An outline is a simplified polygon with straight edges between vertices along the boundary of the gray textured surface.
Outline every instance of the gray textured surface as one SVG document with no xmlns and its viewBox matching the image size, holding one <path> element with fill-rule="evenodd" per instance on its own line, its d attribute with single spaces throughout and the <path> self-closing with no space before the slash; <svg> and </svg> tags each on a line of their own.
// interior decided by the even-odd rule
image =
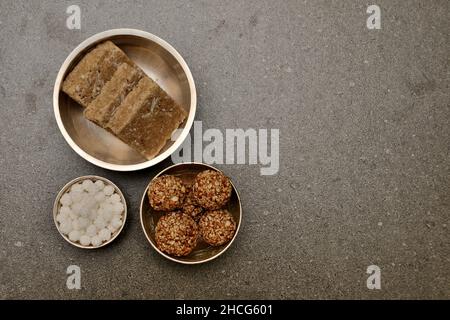
<svg viewBox="0 0 450 320">
<path fill-rule="evenodd" d="M 382 8 L 382 31 L 368 31 L 365 25 L 367 3 L 359 1 L 310 1 L 194 1 L 185 3 L 172 1 L 72 1 L 68 2 L 2 1 L 0 5 L 0 116 L 1 122 L 0 197 L 0 298 L 450 298 L 450 187 L 450 135 L 449 55 L 450 6 L 448 1 L 375 1 Z M 167 40 L 186 58 L 195 78 L 199 96 L 197 119 L 203 121 L 204 128 L 280 128 L 280 173 L 274 176 L 259 176 L 259 166 L 237 165 L 219 165 L 234 180 L 241 193 L 244 210 L 244 224 L 234 246 L 219 259 L 201 266 L 181 266 L 165 260 L 152 250 L 141 231 L 138 214 L 138 203 L 143 189 L 153 174 L 170 164 L 170 160 L 148 170 L 132 173 L 116 173 L 93 167 L 71 150 L 59 132 L 53 114 L 51 99 L 54 80 L 62 62 L 76 45 L 94 33 L 116 27 L 133 27 L 151 32 Z M 102 250 L 87 252 L 68 245 L 58 234 L 52 221 L 51 208 L 56 193 L 69 179 L 86 174 L 98 174 L 111 179 L 122 188 L 129 202 L 129 220 L 123 233 L 114 244 Z M 76 3 L 82 8 L 82 31 L 70 31 L 65 28 L 66 6 Z M 366 267 L 372 263 L 380 266 L 382 273 L 382 291 L 371 291 L 366 288 Z M 82 268 L 82 290 L 66 290 L 66 267 L 75 263 Z"/>
</svg>

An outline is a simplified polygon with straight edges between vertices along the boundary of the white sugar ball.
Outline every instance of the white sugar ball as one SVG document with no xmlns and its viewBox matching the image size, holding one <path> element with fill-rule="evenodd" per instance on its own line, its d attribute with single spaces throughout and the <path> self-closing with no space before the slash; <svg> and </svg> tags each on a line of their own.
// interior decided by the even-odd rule
<svg viewBox="0 0 450 320">
<path fill-rule="evenodd" d="M 119 228 L 114 227 L 112 224 L 110 224 L 107 226 L 108 230 L 110 230 L 112 234 Z"/>
<path fill-rule="evenodd" d="M 66 193 L 61 197 L 60 202 L 63 206 L 70 206 L 72 204 L 72 200 L 70 194 L 68 193 Z"/>
<path fill-rule="evenodd" d="M 102 192 L 98 192 L 95 196 L 95 200 L 99 203 L 101 203 L 105 200 L 105 196 L 104 192 L 100 191 Z"/>
<path fill-rule="evenodd" d="M 86 234 L 89 236 L 93 236 L 97 234 L 97 229 L 95 225 L 92 224 L 88 226 L 86 230 Z"/>
<path fill-rule="evenodd" d="M 90 213 L 90 210 L 87 208 L 83 206 L 79 211 L 79 216 L 84 217 L 88 217 Z"/>
<path fill-rule="evenodd" d="M 98 215 L 97 210 L 91 210 L 91 212 L 90 212 L 88 217 L 91 222 L 92 220 L 92 222 L 96 219 Z"/>
<path fill-rule="evenodd" d="M 67 235 L 68 234 L 73 230 L 72 223 L 72 222 L 68 220 L 64 220 L 60 225 L 60 230 L 62 233 Z"/>
<path fill-rule="evenodd" d="M 61 207 L 59 211 L 60 213 L 68 216 L 71 212 L 71 211 L 70 207 L 66 206 L 62 206 L 64 207 Z"/>
<path fill-rule="evenodd" d="M 84 217 L 80 217 L 78 220 L 78 221 L 80 228 L 81 229 L 85 229 L 87 228 L 89 224 L 89 220 L 88 219 Z"/>
<path fill-rule="evenodd" d="M 97 209 L 98 205 L 96 201 L 93 196 L 88 197 L 90 198 L 85 199 L 84 203 L 84 207 L 86 207 L 89 211 L 93 209 Z"/>
<path fill-rule="evenodd" d="M 102 241 L 100 237 L 101 236 L 96 235 L 92 237 L 91 240 L 92 245 L 96 247 L 100 245 L 101 245 Z"/>
<path fill-rule="evenodd" d="M 75 230 L 79 231 L 81 228 L 80 224 L 78 219 L 74 219 L 72 223 L 72 227 L 74 231 Z"/>
<path fill-rule="evenodd" d="M 75 214 L 79 214 L 81 209 L 82 209 L 82 204 L 79 202 L 77 202 L 73 204 L 71 208 L 72 212 L 77 213 Z"/>
<path fill-rule="evenodd" d="M 103 190 L 103 191 L 105 194 L 105 195 L 109 196 L 113 194 L 114 193 L 114 189 L 111 185 L 107 185 Z"/>
<path fill-rule="evenodd" d="M 101 216 L 105 222 L 110 222 L 112 220 L 113 216 L 113 214 L 109 211 L 102 211 Z"/>
<path fill-rule="evenodd" d="M 87 190 L 90 195 L 94 195 L 98 190 L 96 186 L 93 184 L 91 184 L 87 186 Z"/>
<path fill-rule="evenodd" d="M 76 183 L 72 185 L 70 191 L 73 192 L 81 192 L 83 189 L 80 183 Z"/>
<path fill-rule="evenodd" d="M 72 211 L 69 207 L 61 207 L 59 211 L 59 214 L 61 214 L 66 217 L 70 217 L 69 216 Z"/>
<path fill-rule="evenodd" d="M 76 191 L 71 191 L 70 194 L 71 198 L 73 202 L 80 202 L 82 200 L 83 196 L 83 191 L 81 190 L 74 190 Z"/>
<path fill-rule="evenodd" d="M 84 191 L 80 193 L 80 198 L 78 202 L 80 203 L 84 203 L 87 199 L 89 199 L 90 196 L 88 192 Z"/>
<path fill-rule="evenodd" d="M 94 181 L 96 182 L 94 183 L 98 190 L 103 190 L 105 186 L 104 182 L 101 180 L 96 180 L 98 181 Z"/>
<path fill-rule="evenodd" d="M 62 223 L 62 222 L 67 220 L 69 218 L 69 214 L 62 212 L 60 213 L 56 216 L 56 221 L 60 223 Z"/>
<path fill-rule="evenodd" d="M 109 197 L 106 197 L 104 202 L 107 204 L 113 205 L 112 204 L 114 203 L 112 199 L 111 200 L 111 196 L 107 196 Z"/>
<path fill-rule="evenodd" d="M 122 222 L 120 218 L 116 217 L 115 216 L 111 222 L 111 225 L 116 228 L 120 228 L 122 224 Z"/>
<path fill-rule="evenodd" d="M 76 230 L 72 230 L 68 235 L 69 239 L 74 242 L 78 241 L 80 239 L 81 235 L 80 231 Z"/>
<path fill-rule="evenodd" d="M 99 234 L 98 234 L 101 239 L 105 241 L 109 240 L 111 237 L 111 231 L 109 229 L 105 228 L 104 228 L 100 230 Z"/>
<path fill-rule="evenodd" d="M 78 219 L 79 215 L 80 216 L 79 214 L 72 211 L 69 215 L 69 217 L 73 220 Z"/>
<path fill-rule="evenodd" d="M 120 198 L 119 194 L 115 193 L 113 195 L 112 194 L 110 198 L 112 202 L 112 203 L 116 203 L 121 202 L 121 196 Z"/>
<path fill-rule="evenodd" d="M 84 235 L 80 237 L 80 242 L 83 246 L 87 246 L 90 245 L 91 241 L 91 237 L 87 235 Z"/>
<path fill-rule="evenodd" d="M 113 212 L 113 205 L 109 203 L 102 203 L 101 208 L 105 211 L 109 212 Z"/>
<path fill-rule="evenodd" d="M 106 213 L 111 213 L 112 215 L 112 209 L 111 207 L 107 207 L 107 205 L 105 208 L 104 204 L 98 211 L 99 216 L 100 215 L 104 215 Z"/>
<path fill-rule="evenodd" d="M 82 182 L 82 186 L 83 190 L 88 191 L 92 187 L 94 183 L 89 179 L 87 179 Z"/>
<path fill-rule="evenodd" d="M 119 219 L 117 220 L 122 221 L 122 214 L 117 214 L 113 215 L 113 217 L 111 221 L 111 222 L 115 219 Z"/>
<path fill-rule="evenodd" d="M 98 229 L 102 229 L 106 227 L 106 223 L 102 217 L 100 216 L 98 216 L 94 222 L 94 224 Z"/>
<path fill-rule="evenodd" d="M 118 202 L 114 204 L 112 210 L 114 214 L 118 214 L 122 213 L 122 212 L 124 209 L 124 207 L 122 203 Z"/>
<path fill-rule="evenodd" d="M 65 222 L 70 222 L 71 224 L 72 220 L 70 217 L 71 216 L 65 216 L 67 217 L 62 217 L 61 220 L 60 224 L 64 223 Z"/>
</svg>

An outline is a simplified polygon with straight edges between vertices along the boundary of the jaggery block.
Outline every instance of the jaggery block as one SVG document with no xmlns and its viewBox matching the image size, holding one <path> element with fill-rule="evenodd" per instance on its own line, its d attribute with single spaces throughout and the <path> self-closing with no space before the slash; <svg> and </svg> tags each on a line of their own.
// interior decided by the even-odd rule
<svg viewBox="0 0 450 320">
<path fill-rule="evenodd" d="M 187 116 L 187 112 L 180 106 L 162 89 L 152 80 L 146 76 L 141 79 L 137 85 L 127 96 L 110 120 L 107 126 L 117 137 L 141 153 L 146 159 L 151 159 L 157 155 L 164 146 L 174 130 L 177 129 Z"/>
<path fill-rule="evenodd" d="M 110 80 L 104 86 L 100 93 L 87 107 L 84 112 L 86 118 L 105 128 L 111 116 L 133 88 L 144 75 L 140 69 L 129 65 L 130 64 L 123 63 L 118 68 Z"/>
<path fill-rule="evenodd" d="M 98 45 L 92 50 L 86 54 L 67 76 L 62 85 L 62 90 L 81 105 L 85 107 L 98 96 L 104 86 L 112 77 L 118 67 L 123 63 L 134 65 L 134 63 L 125 55 L 126 54 L 109 40 Z"/>
</svg>

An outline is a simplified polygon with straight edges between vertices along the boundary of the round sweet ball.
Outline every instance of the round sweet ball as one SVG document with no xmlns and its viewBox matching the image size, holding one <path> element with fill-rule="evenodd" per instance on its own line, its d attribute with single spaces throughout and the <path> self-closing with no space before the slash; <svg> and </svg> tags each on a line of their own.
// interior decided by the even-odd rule
<svg viewBox="0 0 450 320">
<path fill-rule="evenodd" d="M 230 241 L 233 237 L 236 230 L 236 223 L 232 215 L 226 210 L 215 210 L 213 211 L 208 211 L 204 213 L 199 222 L 199 227 L 202 238 L 203 237 L 204 241 L 213 246 L 219 246 L 224 244 Z"/>
<path fill-rule="evenodd" d="M 161 217 L 158 222 L 156 228 L 155 238 L 157 246 L 161 251 L 174 256 L 185 256 L 192 252 L 196 246 L 199 235 L 198 227 L 195 221 L 187 215 L 177 212 L 171 212 Z"/>
<path fill-rule="evenodd" d="M 212 210 L 218 209 L 224 206 L 229 200 L 231 196 L 232 188 L 231 182 L 228 177 L 219 172 L 211 170 L 207 170 L 198 174 L 194 182 L 193 187 L 193 194 L 194 198 L 199 205 L 207 209 Z"/>
<path fill-rule="evenodd" d="M 204 209 L 200 206 L 197 203 L 193 195 L 192 188 L 188 188 L 188 192 L 186 196 L 185 200 L 181 209 L 182 212 L 190 216 L 197 222 L 203 212 Z"/>
<path fill-rule="evenodd" d="M 171 211 L 177 209 L 181 207 L 184 201 L 186 193 L 186 188 L 183 183 L 181 179 L 175 176 L 165 175 L 166 176 L 161 176 L 153 180 L 150 184 L 148 192 L 149 202 L 153 209 L 160 211 Z"/>
</svg>

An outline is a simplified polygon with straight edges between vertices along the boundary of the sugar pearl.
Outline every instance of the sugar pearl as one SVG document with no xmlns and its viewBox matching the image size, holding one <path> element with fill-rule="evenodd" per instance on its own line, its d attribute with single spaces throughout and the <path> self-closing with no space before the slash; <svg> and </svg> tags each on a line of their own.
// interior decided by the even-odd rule
<svg viewBox="0 0 450 320">
<path fill-rule="evenodd" d="M 96 183 L 95 184 L 98 189 L 99 190 L 103 190 L 105 186 L 103 181 L 102 180 L 98 180 L 94 182 Z"/>
<path fill-rule="evenodd" d="M 71 197 L 73 202 L 78 202 L 82 200 L 83 196 L 83 191 L 81 190 L 77 190 L 75 191 L 71 191 L 70 194 Z"/>
<path fill-rule="evenodd" d="M 91 225 L 88 226 L 86 230 L 86 234 L 89 236 L 93 236 L 97 234 L 97 230 L 96 226 L 91 224 Z"/>
<path fill-rule="evenodd" d="M 89 191 L 90 187 L 91 189 L 94 183 L 89 179 L 87 179 L 82 182 L 82 186 L 85 191 Z"/>
<path fill-rule="evenodd" d="M 98 214 L 96 210 L 92 210 L 89 214 L 88 219 L 89 217 L 89 220 L 93 221 L 97 218 Z"/>
<path fill-rule="evenodd" d="M 72 185 L 70 191 L 73 192 L 81 192 L 83 189 L 80 183 L 76 183 Z"/>
<path fill-rule="evenodd" d="M 76 219 L 72 222 L 72 228 L 75 230 L 79 231 L 81 228 L 80 223 L 79 225 L 79 221 L 80 220 Z"/>
<path fill-rule="evenodd" d="M 80 217 L 78 220 L 78 221 L 80 228 L 81 229 L 85 229 L 87 228 L 89 224 L 89 220 L 88 219 L 84 217 Z"/>
<path fill-rule="evenodd" d="M 112 194 L 110 198 L 113 203 L 117 202 L 121 202 L 121 200 L 120 196 L 116 193 L 115 193 L 113 194 Z"/>
<path fill-rule="evenodd" d="M 66 206 L 62 206 L 64 207 L 61 207 L 59 211 L 60 213 L 68 216 L 71 212 L 71 211 L 70 207 Z"/>
<path fill-rule="evenodd" d="M 77 219 L 80 217 L 80 214 L 76 213 L 72 211 L 69 215 L 72 220 Z"/>
<path fill-rule="evenodd" d="M 104 192 L 98 192 L 95 196 L 95 200 L 100 203 L 101 203 L 105 200 L 105 196 Z"/>
<path fill-rule="evenodd" d="M 63 206 L 70 206 L 72 204 L 72 200 L 69 194 L 67 193 L 65 194 L 61 197 L 60 202 Z"/>
<path fill-rule="evenodd" d="M 115 227 L 111 224 L 110 223 L 107 227 L 109 231 L 110 229 L 111 233 L 114 233 L 118 228 Z"/>
<path fill-rule="evenodd" d="M 113 218 L 113 219 L 111 223 L 112 226 L 116 228 L 120 228 L 122 224 L 122 220 L 121 222 L 120 218 L 117 217 Z"/>
<path fill-rule="evenodd" d="M 96 247 L 100 245 L 101 245 L 102 241 L 100 236 L 95 235 L 95 236 L 92 237 L 91 240 L 92 245 Z"/>
<path fill-rule="evenodd" d="M 68 234 L 73 230 L 72 223 L 71 221 L 65 220 L 60 225 L 60 230 L 62 233 L 67 235 Z"/>
<path fill-rule="evenodd" d="M 100 207 L 102 210 L 102 212 L 112 212 L 113 210 L 113 208 L 111 204 L 107 203 L 102 203 Z"/>
<path fill-rule="evenodd" d="M 59 213 L 56 217 L 56 221 L 60 223 L 61 223 L 66 220 L 69 216 L 67 213 Z"/>
<path fill-rule="evenodd" d="M 80 231 L 76 230 L 72 230 L 69 234 L 69 236 L 68 234 L 70 240 L 75 242 L 79 240 L 81 236 L 81 235 Z"/>
<path fill-rule="evenodd" d="M 96 217 L 98 218 L 94 221 L 94 225 L 99 229 L 103 229 L 106 225 L 106 224 L 103 218 L 101 217 Z"/>
<path fill-rule="evenodd" d="M 111 237 L 111 231 L 109 229 L 105 228 L 101 230 L 100 229 L 99 236 L 100 238 L 105 241 L 109 240 Z"/>
<path fill-rule="evenodd" d="M 111 212 L 107 211 L 103 211 L 101 215 L 101 216 L 105 222 L 108 222 L 112 220 L 113 216 L 113 214 Z"/>
<path fill-rule="evenodd" d="M 95 209 L 98 207 L 98 204 L 96 200 L 91 196 L 84 200 L 84 205 L 88 210 Z"/>
<path fill-rule="evenodd" d="M 124 207 L 122 203 L 115 203 L 113 206 L 112 211 L 116 214 L 121 213 L 124 209 Z"/>
<path fill-rule="evenodd" d="M 84 235 L 80 237 L 80 243 L 85 246 L 86 246 L 90 245 L 91 241 L 91 237 L 87 235 Z"/>
<path fill-rule="evenodd" d="M 114 192 L 114 188 L 112 186 L 108 185 L 107 184 L 103 190 L 105 194 L 105 195 L 109 196 L 113 194 Z"/>
<path fill-rule="evenodd" d="M 79 216 L 84 217 L 88 217 L 90 212 L 90 210 L 86 207 L 81 207 L 79 211 L 77 212 L 79 212 Z"/>
<path fill-rule="evenodd" d="M 81 209 L 82 209 L 82 204 L 78 202 L 74 203 L 71 207 L 71 210 L 75 213 L 79 214 Z"/>
<path fill-rule="evenodd" d="M 88 184 L 87 190 L 89 194 L 94 194 L 98 191 L 97 187 L 93 184 L 89 185 Z"/>
</svg>

